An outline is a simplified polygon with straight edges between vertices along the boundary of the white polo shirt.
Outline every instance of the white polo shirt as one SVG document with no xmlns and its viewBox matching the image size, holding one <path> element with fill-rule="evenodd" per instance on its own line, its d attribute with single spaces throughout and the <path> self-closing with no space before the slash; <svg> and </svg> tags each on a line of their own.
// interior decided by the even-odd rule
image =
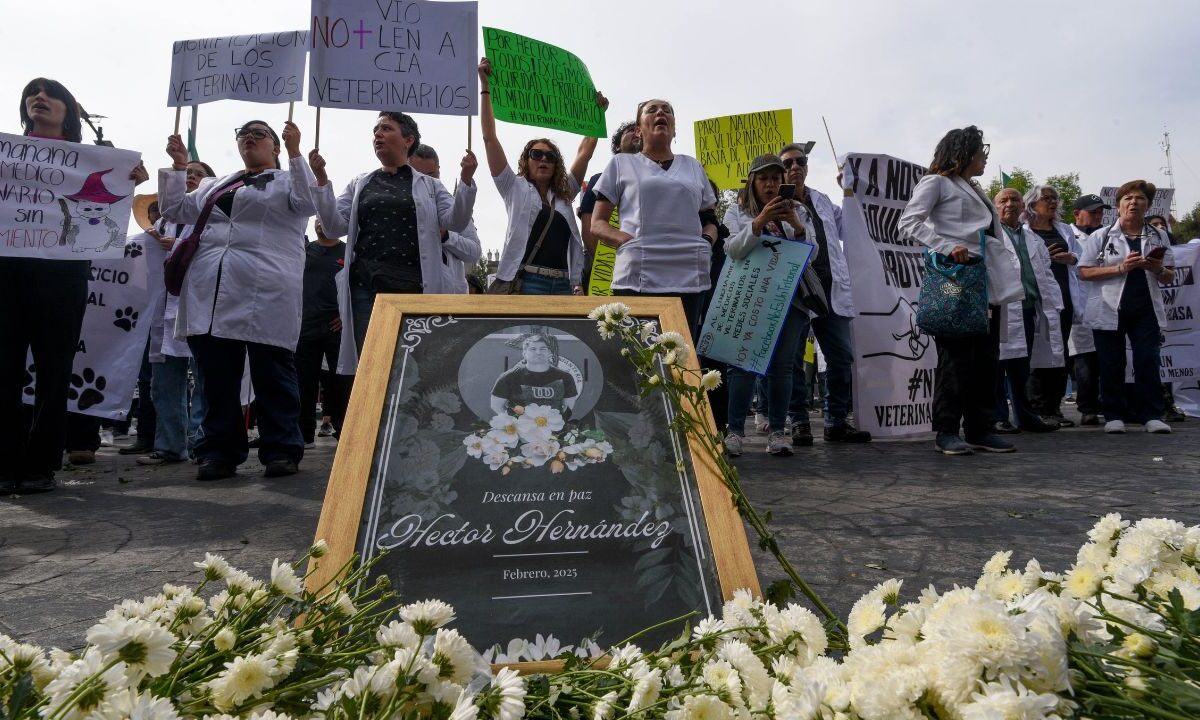
<svg viewBox="0 0 1200 720">
<path fill-rule="evenodd" d="M 641 153 L 615 155 L 600 176 L 595 192 L 620 207 L 620 229 L 633 237 L 618 248 L 612 288 L 650 293 L 697 293 L 710 289 L 711 247 L 702 236 L 703 229 L 699 216 L 700 209 L 714 207 L 716 199 L 704 169 L 694 157 L 676 154 L 668 170 Z"/>
</svg>

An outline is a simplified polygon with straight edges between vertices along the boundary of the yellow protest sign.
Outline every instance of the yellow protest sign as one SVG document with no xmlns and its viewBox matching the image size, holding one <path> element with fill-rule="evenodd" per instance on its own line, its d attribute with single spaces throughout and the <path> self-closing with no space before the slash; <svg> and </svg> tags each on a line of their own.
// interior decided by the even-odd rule
<svg viewBox="0 0 1200 720">
<path fill-rule="evenodd" d="M 696 156 L 720 190 L 741 189 L 751 162 L 756 156 L 767 153 L 777 153 L 782 146 L 793 141 L 792 109 L 784 109 L 718 117 L 694 122 Z"/>
</svg>

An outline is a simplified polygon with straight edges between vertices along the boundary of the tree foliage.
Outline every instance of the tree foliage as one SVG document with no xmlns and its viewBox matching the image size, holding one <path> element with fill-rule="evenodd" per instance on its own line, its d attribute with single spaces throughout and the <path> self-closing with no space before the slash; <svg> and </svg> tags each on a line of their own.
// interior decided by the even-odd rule
<svg viewBox="0 0 1200 720">
<path fill-rule="evenodd" d="M 1036 180 L 1030 171 L 1015 165 L 1011 170 L 1012 172 L 1004 173 L 1009 176 L 1009 180 L 1008 187 L 1015 189 L 1023 194 L 1036 184 Z M 1006 186 L 1002 184 L 1001 178 L 998 176 L 992 180 L 987 189 L 987 194 L 989 198 L 994 198 L 997 193 Z"/>
<path fill-rule="evenodd" d="M 1060 202 L 1059 207 L 1061 217 L 1065 223 L 1074 223 L 1074 203 L 1081 194 L 1079 182 L 1079 173 L 1072 172 L 1059 175 L 1052 175 L 1046 179 L 1045 184 L 1052 186 L 1058 191 Z"/>
<path fill-rule="evenodd" d="M 1189 213 L 1186 214 L 1175 223 L 1172 228 L 1172 233 L 1182 242 L 1186 242 L 1194 238 L 1200 237 L 1200 202 L 1198 202 Z"/>
</svg>

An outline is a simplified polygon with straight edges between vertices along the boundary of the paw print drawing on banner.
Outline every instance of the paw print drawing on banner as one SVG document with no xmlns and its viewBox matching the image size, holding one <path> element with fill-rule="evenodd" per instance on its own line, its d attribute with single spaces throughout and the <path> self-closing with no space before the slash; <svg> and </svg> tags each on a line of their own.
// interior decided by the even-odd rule
<svg viewBox="0 0 1200 720">
<path fill-rule="evenodd" d="M 130 305 L 122 309 L 118 309 L 115 313 L 116 318 L 113 323 L 116 327 L 128 332 L 136 327 L 139 315 Z"/>
<path fill-rule="evenodd" d="M 125 245 L 124 252 L 124 256 L 127 258 L 135 258 L 143 254 L 143 247 L 141 243 L 137 242 L 130 242 Z"/>
<path fill-rule="evenodd" d="M 25 377 L 24 381 L 23 394 L 28 397 L 33 397 L 36 393 L 36 364 L 30 363 L 25 371 Z"/>
<path fill-rule="evenodd" d="M 106 378 L 97 374 L 90 368 L 85 368 L 81 374 L 72 374 L 68 391 L 68 399 L 77 401 L 77 406 L 80 411 L 86 410 L 105 401 L 102 392 L 105 388 L 107 383 Z"/>
</svg>

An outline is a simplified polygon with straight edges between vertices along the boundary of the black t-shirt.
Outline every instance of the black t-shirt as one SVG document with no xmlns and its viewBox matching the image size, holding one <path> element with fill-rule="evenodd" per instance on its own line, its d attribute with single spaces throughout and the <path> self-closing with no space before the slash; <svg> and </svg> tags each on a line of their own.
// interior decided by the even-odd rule
<svg viewBox="0 0 1200 720">
<path fill-rule="evenodd" d="M 821 282 L 827 299 L 831 301 L 832 282 L 833 282 L 827 238 L 825 232 L 823 220 L 819 217 L 811 200 L 811 195 L 806 193 L 806 197 L 803 203 L 811 215 L 816 237 L 810 240 L 818 246 L 818 252 L 810 263 Z"/>
<path fill-rule="evenodd" d="M 1135 312 L 1153 312 L 1153 305 L 1148 282 L 1145 272 L 1138 269 L 1127 274 L 1119 304 L 1119 310 Z M 1142 252 L 1142 238 L 1132 238 L 1125 236 L 1130 252 Z"/>
<path fill-rule="evenodd" d="M 226 192 L 220 195 L 213 205 L 228 217 L 231 217 L 234 195 L 243 188 L 239 188 L 231 192 Z M 227 183 L 226 186 L 241 181 L 246 185 L 256 186 L 256 180 L 262 175 L 261 185 L 265 188 L 265 182 L 273 181 L 273 174 L 263 175 L 262 171 L 255 173 L 247 173 Z"/>
<path fill-rule="evenodd" d="M 329 325 L 338 314 L 338 303 L 335 276 L 343 267 L 345 250 L 345 243 L 340 241 L 335 245 L 326 247 L 315 241 L 306 244 L 305 269 L 303 283 L 303 306 L 301 332 L 302 337 L 321 335 L 330 331 Z"/>
<path fill-rule="evenodd" d="M 579 392 L 574 379 L 570 374 L 556 367 L 552 367 L 542 372 L 531 372 L 524 364 L 520 364 L 501 375 L 497 380 L 492 391 L 492 395 L 507 400 L 510 408 L 515 405 L 523 405 L 536 404 L 549 406 L 561 411 L 565 408 L 564 401 L 577 396 Z"/>
<path fill-rule="evenodd" d="M 597 173 L 588 180 L 587 187 L 581 197 L 577 215 L 581 217 L 586 214 L 592 214 L 596 200 L 596 195 L 594 191 L 596 184 L 601 176 L 601 173 Z"/>
<path fill-rule="evenodd" d="M 1070 278 L 1068 265 L 1051 261 L 1050 266 L 1051 271 L 1060 289 L 1064 304 L 1064 312 L 1068 317 L 1073 315 L 1073 303 L 1070 293 Z M 1052 247 L 1057 245 L 1069 249 L 1067 242 L 1054 228 L 1043 230 L 1034 229 L 1035 233 L 1042 238 L 1048 250 Z"/>
<path fill-rule="evenodd" d="M 570 228 L 565 218 L 549 205 L 543 205 L 531 229 L 522 263 L 524 265 L 533 265 L 551 269 L 568 270 L 567 259 L 571 236 Z M 533 252 L 548 220 L 552 223 L 534 258 Z"/>
<path fill-rule="evenodd" d="M 355 243 L 355 258 L 381 262 L 404 269 L 417 283 L 421 281 L 420 252 L 418 242 L 416 207 L 413 195 L 413 170 L 406 164 L 393 174 L 377 169 L 360 192 L 358 206 L 358 232 Z"/>
</svg>

